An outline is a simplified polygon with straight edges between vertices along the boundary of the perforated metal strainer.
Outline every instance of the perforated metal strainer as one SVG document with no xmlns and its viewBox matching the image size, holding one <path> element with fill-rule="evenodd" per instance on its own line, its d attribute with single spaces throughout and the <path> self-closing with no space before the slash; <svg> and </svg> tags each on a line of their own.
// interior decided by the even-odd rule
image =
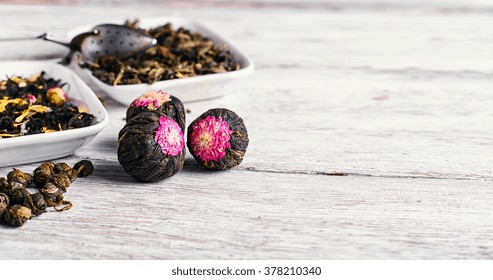
<svg viewBox="0 0 493 280">
<path fill-rule="evenodd" d="M 110 24 L 103 24 L 93 28 L 89 35 L 82 34 L 83 35 L 80 41 L 74 42 L 78 44 L 79 47 L 84 59 L 91 61 L 96 60 L 101 55 L 109 55 L 114 56 L 120 59 L 124 59 L 143 51 L 153 46 L 158 42 L 155 39 L 140 31 L 122 25 Z M 73 39 L 76 39 L 79 35 Z"/>
<path fill-rule="evenodd" d="M 20 40 L 41 39 L 61 45 L 69 48 L 72 51 L 66 59 L 70 57 L 74 51 L 78 51 L 82 54 L 83 60 L 91 62 L 96 60 L 100 55 L 109 55 L 114 56 L 120 59 L 124 59 L 143 51 L 153 46 L 157 43 L 156 39 L 151 37 L 140 30 L 133 29 L 123 25 L 111 24 L 101 24 L 93 28 L 88 32 L 82 33 L 76 36 L 68 43 L 62 42 L 52 39 L 48 32 L 33 38 L 2 38 L 0 41 L 11 41 Z"/>
</svg>

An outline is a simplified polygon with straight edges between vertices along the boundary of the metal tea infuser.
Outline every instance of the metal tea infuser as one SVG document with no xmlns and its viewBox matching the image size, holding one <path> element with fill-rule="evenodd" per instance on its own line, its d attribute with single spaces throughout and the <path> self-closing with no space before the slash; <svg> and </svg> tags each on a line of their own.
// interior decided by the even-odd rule
<svg viewBox="0 0 493 280">
<path fill-rule="evenodd" d="M 114 56 L 120 59 L 124 59 L 146 50 L 151 47 L 157 44 L 157 40 L 141 31 L 123 25 L 111 24 L 102 24 L 96 26 L 89 31 L 80 34 L 76 36 L 68 43 L 53 40 L 49 34 L 45 33 L 33 38 L 8 38 L 0 39 L 0 41 L 30 40 L 35 39 L 40 39 L 58 44 L 66 47 L 70 49 L 70 53 L 65 59 L 64 63 L 69 63 L 73 53 L 78 50 L 82 55 L 83 61 L 94 62 L 100 55 L 110 56 Z"/>
</svg>

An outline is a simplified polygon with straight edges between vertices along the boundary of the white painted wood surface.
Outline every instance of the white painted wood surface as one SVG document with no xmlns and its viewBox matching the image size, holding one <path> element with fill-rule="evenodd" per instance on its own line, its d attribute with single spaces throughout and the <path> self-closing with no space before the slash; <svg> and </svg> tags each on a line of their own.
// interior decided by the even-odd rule
<svg viewBox="0 0 493 280">
<path fill-rule="evenodd" d="M 202 4 L 190 0 L 188 5 L 175 2 L 155 8 L 148 6 L 138 8 L 115 7 L 110 11 L 94 7 L 0 6 L 1 34 L 37 34 L 48 30 L 59 35 L 80 24 L 99 23 L 107 19 L 165 15 L 187 16 L 203 22 L 233 41 L 252 56 L 257 69 L 243 87 L 221 99 L 189 104 L 188 122 L 210 107 L 228 107 L 245 119 L 251 142 L 243 164 L 234 170 L 223 172 L 207 172 L 198 168 L 190 158 L 183 173 L 157 184 L 139 184 L 123 173 L 116 159 L 116 137 L 123 124 L 124 108 L 107 99 L 111 121 L 107 128 L 90 144 L 63 161 L 74 163 L 82 158 L 92 159 L 97 170 L 91 178 L 78 180 L 66 195 L 75 205 L 66 213 L 47 213 L 16 229 L 0 226 L 0 258 L 5 259 L 148 259 L 152 258 L 247 259 L 281 258 L 332 259 L 493 259 L 493 253 L 493 132 L 492 70 L 493 60 L 492 5 L 486 1 L 437 1 L 382 2 L 378 5 L 356 0 L 349 4 L 315 1 L 298 3 L 237 1 L 222 5 L 220 1 Z M 19 167 L 31 172 L 36 164 Z M 5 175 L 9 169 L 1 168 L 0 174 Z M 328 176 L 342 172 L 348 176 Z"/>
</svg>

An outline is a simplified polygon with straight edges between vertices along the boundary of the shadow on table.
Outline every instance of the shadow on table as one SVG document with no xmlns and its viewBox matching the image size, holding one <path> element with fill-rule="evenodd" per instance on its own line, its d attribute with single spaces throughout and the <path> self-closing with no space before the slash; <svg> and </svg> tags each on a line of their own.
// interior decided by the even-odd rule
<svg viewBox="0 0 493 280">
<path fill-rule="evenodd" d="M 100 162 L 94 161 L 95 167 L 94 173 L 91 176 L 93 180 L 109 181 L 120 184 L 123 186 L 127 185 L 131 185 L 137 183 L 141 183 L 133 178 L 129 175 L 125 173 L 119 162 L 115 159 L 116 160 L 107 160 Z M 182 171 L 174 176 L 193 173 L 196 174 L 211 174 L 211 171 L 200 167 L 198 163 L 191 157 L 185 160 L 184 166 Z"/>
<path fill-rule="evenodd" d="M 91 179 L 101 181 L 109 181 L 117 183 L 121 183 L 122 187 L 126 185 L 130 182 L 137 182 L 130 175 L 126 174 L 122 168 L 117 160 L 113 161 L 108 160 L 103 162 L 95 162 L 95 167 L 94 172 L 91 176 Z"/>
<path fill-rule="evenodd" d="M 2 222 L 1 224 L 0 222 L 0 229 L 13 230 L 18 229 L 18 227 L 16 227 L 6 224 Z"/>
<path fill-rule="evenodd" d="M 115 139 L 111 138 L 112 139 L 108 138 L 109 139 L 104 139 L 100 140 L 97 144 L 99 148 L 104 150 L 111 151 L 113 150 L 116 155 L 117 151 L 118 143 L 116 137 Z"/>
</svg>

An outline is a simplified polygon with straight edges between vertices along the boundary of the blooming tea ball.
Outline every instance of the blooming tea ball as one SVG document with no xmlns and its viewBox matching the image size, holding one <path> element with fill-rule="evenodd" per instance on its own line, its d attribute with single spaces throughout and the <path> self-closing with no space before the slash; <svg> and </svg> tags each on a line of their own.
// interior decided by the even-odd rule
<svg viewBox="0 0 493 280">
<path fill-rule="evenodd" d="M 149 90 L 136 99 L 132 102 L 127 110 L 126 117 L 127 122 L 132 118 L 139 114 L 143 112 L 152 111 L 156 111 L 163 114 L 176 121 L 182 126 L 183 124 L 183 131 L 185 126 L 185 110 L 182 102 L 177 98 L 161 90 Z"/>
<path fill-rule="evenodd" d="M 190 152 L 195 159 L 203 166 L 210 169 L 228 169 L 238 165 L 242 162 L 244 156 L 249 142 L 247 130 L 242 119 L 235 113 L 227 109 L 221 108 L 209 110 L 193 121 L 188 127 L 187 145 Z"/>
<path fill-rule="evenodd" d="M 125 172 L 140 181 L 147 182 L 153 182 L 173 176 L 183 168 L 185 157 L 185 148 L 183 128 L 177 121 L 164 114 L 154 111 L 148 111 L 139 114 L 130 119 L 119 133 L 118 146 L 118 159 Z"/>
</svg>

